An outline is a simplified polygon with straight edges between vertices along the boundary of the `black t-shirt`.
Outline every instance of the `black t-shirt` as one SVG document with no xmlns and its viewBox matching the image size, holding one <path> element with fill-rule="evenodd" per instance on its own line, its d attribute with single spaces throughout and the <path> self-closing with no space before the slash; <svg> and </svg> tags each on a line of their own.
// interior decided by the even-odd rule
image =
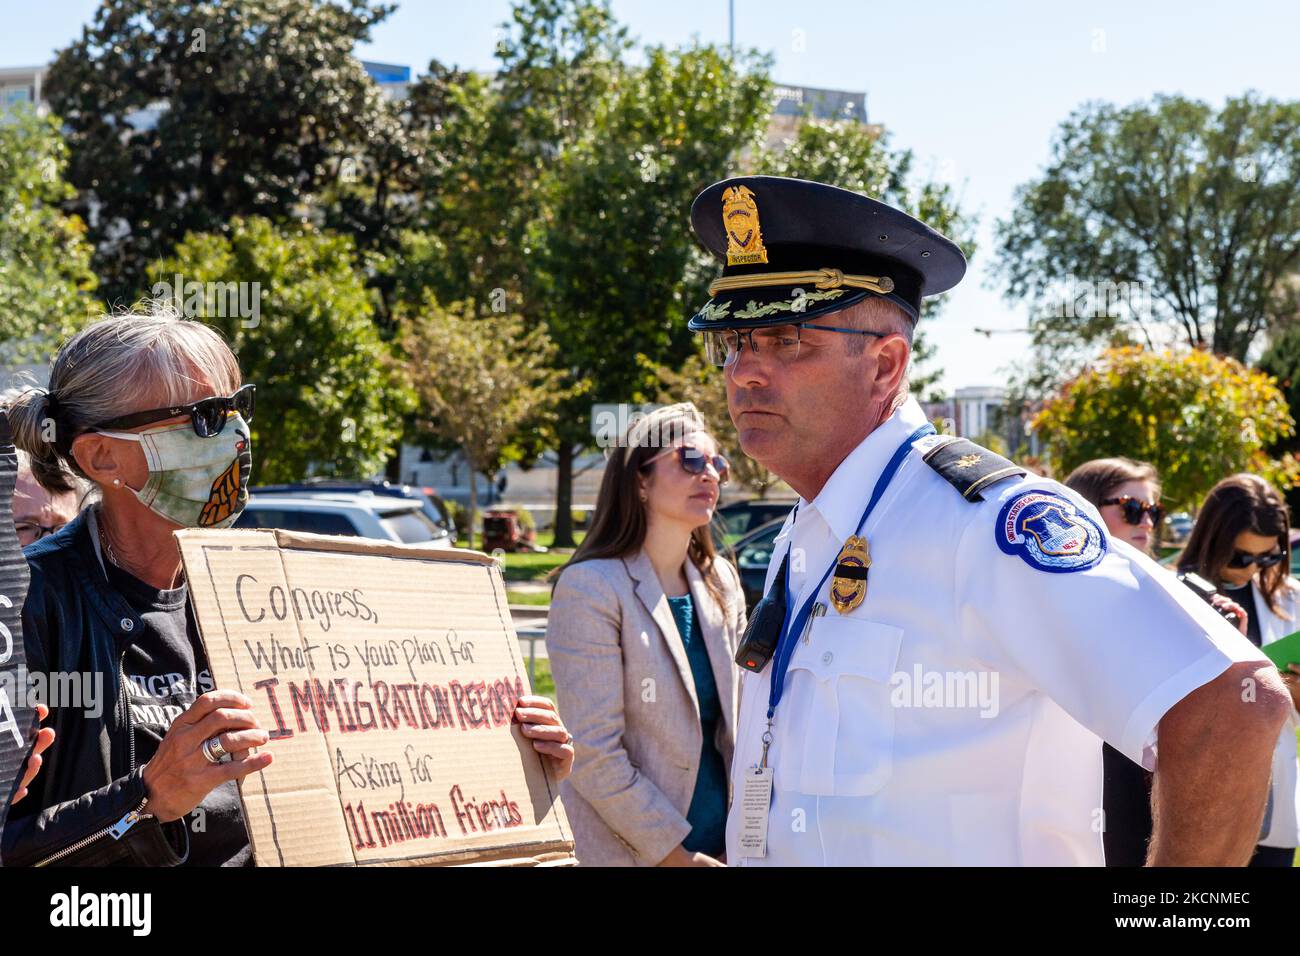
<svg viewBox="0 0 1300 956">
<path fill-rule="evenodd" d="M 1220 586 L 1221 593 L 1241 606 L 1247 612 L 1247 638 L 1257 647 L 1262 646 L 1262 637 L 1260 627 L 1259 616 L 1256 612 L 1252 582 L 1235 588 Z"/>
<path fill-rule="evenodd" d="M 153 757 L 172 722 L 201 695 L 214 687 L 187 598 L 185 583 L 174 589 L 158 590 L 106 560 L 105 564 L 110 584 L 119 591 L 144 622 L 143 633 L 134 634 L 123 659 L 134 738 L 137 767 Z M 189 832 L 189 856 L 183 865 L 200 867 L 252 865 L 251 850 L 240 807 L 236 782 L 228 780 L 209 793 L 198 807 L 183 819 Z"/>
</svg>

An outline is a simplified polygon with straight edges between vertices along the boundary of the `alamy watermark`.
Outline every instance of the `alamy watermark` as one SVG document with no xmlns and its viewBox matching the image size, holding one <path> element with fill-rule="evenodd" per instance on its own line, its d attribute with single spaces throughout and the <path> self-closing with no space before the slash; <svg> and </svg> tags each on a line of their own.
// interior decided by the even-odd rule
<svg viewBox="0 0 1300 956">
<path fill-rule="evenodd" d="M 260 305 L 262 294 L 260 282 L 200 282 L 196 280 L 186 281 L 182 274 L 175 274 L 171 280 L 160 280 L 151 287 L 153 297 L 170 300 L 178 313 L 189 318 L 239 318 L 243 328 L 256 328 L 260 323 Z"/>
<path fill-rule="evenodd" d="M 1120 318 L 1127 316 L 1142 319 L 1152 315 L 1152 297 L 1149 284 L 1142 281 L 1123 281 L 1082 279 L 1070 274 L 1062 281 L 1053 284 L 1045 297 L 1048 307 L 1048 315 L 1057 318 L 1077 318 L 1086 319 L 1103 317 Z"/>
<path fill-rule="evenodd" d="M 889 682 L 891 689 L 890 704 L 897 708 L 958 709 L 978 709 L 981 718 L 995 718 L 999 712 L 999 674 L 995 671 L 927 671 L 917 662 L 910 671 L 897 671 L 891 677 Z"/>
</svg>

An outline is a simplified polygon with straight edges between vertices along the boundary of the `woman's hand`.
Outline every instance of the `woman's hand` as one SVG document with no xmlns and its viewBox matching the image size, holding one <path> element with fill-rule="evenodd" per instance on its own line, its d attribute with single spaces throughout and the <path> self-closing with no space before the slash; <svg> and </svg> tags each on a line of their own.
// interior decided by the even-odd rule
<svg viewBox="0 0 1300 956">
<path fill-rule="evenodd" d="M 522 726 L 522 733 L 531 739 L 535 750 L 547 757 L 557 780 L 564 780 L 572 770 L 575 753 L 572 743 L 572 737 L 562 723 L 554 704 L 549 698 L 528 694 L 519 699 L 513 716 Z"/>
<path fill-rule="evenodd" d="M 1227 612 L 1235 615 L 1235 625 L 1244 636 L 1248 633 L 1248 615 L 1244 608 L 1221 593 L 1216 593 L 1210 597 L 1209 602 L 1219 613 Z"/>
<path fill-rule="evenodd" d="M 704 853 L 687 851 L 683 846 L 679 845 L 661 862 L 656 866 L 663 867 L 725 867 L 725 863 Z"/>
<path fill-rule="evenodd" d="M 147 812 L 164 822 L 177 819 L 192 811 L 218 784 L 265 769 L 273 761 L 270 752 L 248 756 L 249 748 L 265 745 L 269 739 L 268 733 L 260 728 L 251 710 L 252 701 L 238 692 L 215 690 L 202 695 L 172 724 L 155 754 L 144 767 L 143 775 L 148 801 Z M 211 763 L 201 750 L 204 741 L 215 736 L 232 758 L 229 762 Z"/>
<path fill-rule="evenodd" d="M 29 786 L 39 771 L 43 762 L 42 754 L 53 742 L 55 738 L 55 731 L 51 728 L 42 728 L 37 733 L 32 753 L 29 757 L 17 790 L 11 800 L 11 805 L 16 803 L 27 795 Z M 39 723 L 47 717 L 49 712 L 48 707 L 42 704 L 36 704 L 36 710 Z"/>
</svg>

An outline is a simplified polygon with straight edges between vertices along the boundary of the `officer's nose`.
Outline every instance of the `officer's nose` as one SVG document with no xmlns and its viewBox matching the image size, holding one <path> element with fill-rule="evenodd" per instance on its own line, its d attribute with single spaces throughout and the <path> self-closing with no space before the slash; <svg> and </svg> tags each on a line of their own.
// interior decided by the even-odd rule
<svg viewBox="0 0 1300 956">
<path fill-rule="evenodd" d="M 727 367 L 727 373 L 739 387 L 754 387 L 766 384 L 767 378 L 764 363 L 759 355 L 755 353 L 747 337 L 742 337 L 739 342 L 737 351 L 731 363 Z"/>
</svg>

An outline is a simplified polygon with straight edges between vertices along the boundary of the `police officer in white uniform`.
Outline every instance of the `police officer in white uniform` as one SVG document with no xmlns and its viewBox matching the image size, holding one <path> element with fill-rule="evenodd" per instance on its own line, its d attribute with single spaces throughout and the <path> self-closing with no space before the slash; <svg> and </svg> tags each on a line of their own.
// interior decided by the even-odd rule
<svg viewBox="0 0 1300 956">
<path fill-rule="evenodd" d="M 787 481 L 801 497 L 776 541 L 766 595 L 755 610 L 737 661 L 744 671 L 726 855 L 731 865 L 1102 865 L 1101 738 L 1155 772 L 1151 864 L 1242 865 L 1252 853 L 1265 804 L 1273 746 L 1291 701 L 1273 666 L 1227 622 L 1147 557 L 1108 536 L 1095 508 L 1057 482 L 1036 477 L 969 441 L 936 434 L 906 386 L 911 338 L 923 297 L 952 288 L 966 271 L 958 246 L 925 225 L 868 197 L 817 183 L 769 177 L 740 177 L 712 185 L 695 200 L 691 221 L 702 243 L 726 264 L 707 304 L 689 321 L 726 377 L 730 411 L 745 452 Z"/>
</svg>

